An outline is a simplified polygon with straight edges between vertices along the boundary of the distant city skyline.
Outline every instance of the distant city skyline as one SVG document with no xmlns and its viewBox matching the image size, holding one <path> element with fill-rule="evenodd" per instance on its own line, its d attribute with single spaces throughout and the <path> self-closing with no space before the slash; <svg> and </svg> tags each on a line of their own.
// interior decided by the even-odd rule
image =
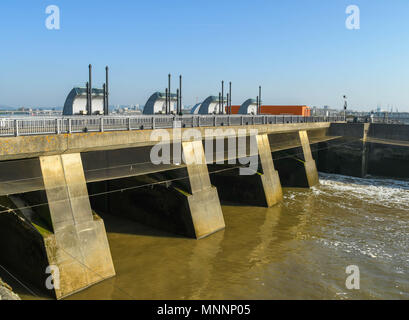
<svg viewBox="0 0 409 320">
<path fill-rule="evenodd" d="M 110 66 L 110 105 L 143 105 L 154 91 L 164 91 L 167 85 L 167 73 L 173 74 L 172 88 L 177 89 L 179 73 L 183 75 L 183 103 L 193 105 L 211 95 L 219 95 L 221 80 L 233 83 L 233 104 L 240 104 L 247 99 L 257 97 L 259 84 L 263 87 L 262 97 L 265 104 L 301 104 L 320 107 L 327 105 L 340 110 L 343 106 L 342 95 L 347 95 L 349 109 L 370 111 L 380 106 L 385 109 L 391 106 L 401 112 L 409 112 L 409 20 L 409 2 L 405 0 L 389 2 L 379 0 L 319 1 L 310 2 L 301 0 L 279 1 L 264 0 L 248 1 L 153 1 L 68 1 L 59 0 L 45 1 L 21 0 L 0 2 L 0 58 L 3 63 L 0 75 L 0 105 L 49 108 L 63 106 L 66 96 L 74 86 L 84 86 L 88 76 L 88 63 L 94 67 L 93 87 L 102 87 L 105 64 Z M 350 30 L 345 27 L 346 9 L 352 3 L 360 8 L 360 30 Z M 48 5 L 56 5 L 60 10 L 60 30 L 47 30 L 45 22 L 49 15 L 44 11 Z"/>
</svg>

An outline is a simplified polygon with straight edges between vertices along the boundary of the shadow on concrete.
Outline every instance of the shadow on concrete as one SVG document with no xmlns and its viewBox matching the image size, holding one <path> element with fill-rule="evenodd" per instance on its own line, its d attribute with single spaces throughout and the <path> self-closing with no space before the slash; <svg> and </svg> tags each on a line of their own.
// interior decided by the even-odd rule
<svg viewBox="0 0 409 320">
<path fill-rule="evenodd" d="M 111 214 L 98 212 L 98 215 L 104 220 L 105 228 L 107 233 L 115 233 L 136 235 L 143 236 L 148 236 L 170 238 L 189 238 L 180 235 L 151 227 L 138 222 L 134 220 Z"/>
<path fill-rule="evenodd" d="M 220 198 L 220 202 L 222 206 L 236 207 L 247 208 L 252 208 L 257 207 L 263 208 L 263 206 L 258 206 L 258 205 L 242 203 L 229 201 L 227 200 L 221 200 Z"/>
</svg>

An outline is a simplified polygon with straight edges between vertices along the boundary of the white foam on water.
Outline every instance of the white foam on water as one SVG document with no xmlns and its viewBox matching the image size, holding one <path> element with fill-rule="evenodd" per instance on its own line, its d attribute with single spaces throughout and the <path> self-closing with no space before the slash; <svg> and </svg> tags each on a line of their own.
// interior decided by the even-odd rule
<svg viewBox="0 0 409 320">
<path fill-rule="evenodd" d="M 328 195 L 344 197 L 346 196 L 358 199 L 367 203 L 390 208 L 405 209 L 409 209 L 409 181 L 405 180 L 397 180 L 391 179 L 370 177 L 366 178 L 360 178 L 331 174 L 320 173 L 320 185 L 313 188 L 314 195 L 328 194 Z"/>
<path fill-rule="evenodd" d="M 291 207 L 297 200 L 302 208 L 309 207 L 306 199 L 312 195 L 318 201 L 313 204 L 314 211 L 306 211 L 314 229 L 314 218 L 318 228 L 315 235 L 309 238 L 323 246 L 336 252 L 341 256 L 346 255 L 346 259 L 353 261 L 366 261 L 361 264 L 380 264 L 380 266 L 389 266 L 394 276 L 407 274 L 409 270 L 408 262 L 409 250 L 409 181 L 374 177 L 360 178 L 331 174 L 320 173 L 320 185 L 312 188 L 308 191 L 290 189 L 286 192 L 285 205 Z"/>
</svg>

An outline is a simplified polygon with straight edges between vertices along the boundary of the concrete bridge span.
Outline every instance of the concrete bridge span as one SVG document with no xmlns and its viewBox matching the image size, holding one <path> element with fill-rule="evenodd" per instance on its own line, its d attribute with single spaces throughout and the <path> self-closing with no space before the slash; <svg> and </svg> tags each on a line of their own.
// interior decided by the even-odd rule
<svg viewBox="0 0 409 320">
<path fill-rule="evenodd" d="M 152 130 L 146 130 L 139 132 L 105 132 L 101 134 L 87 133 L 71 135 L 65 134 L 58 138 L 54 135 L 38 136 L 23 136 L 15 138 L 4 138 L 0 148 L 3 152 L 0 156 L 0 167 L 2 171 L 0 178 L 0 195 L 6 195 L 41 190 L 45 190 L 40 165 L 40 157 L 59 154 L 81 153 L 85 174 L 86 183 L 115 179 L 164 171 L 185 167 L 186 163 L 179 163 L 175 165 L 173 157 L 173 144 L 196 139 L 188 135 L 183 135 L 191 129 L 182 128 L 177 135 L 173 135 L 174 129 L 162 129 L 169 140 L 159 139 L 161 136 L 152 136 Z M 223 153 L 217 153 L 214 146 L 212 159 L 206 159 L 207 165 L 224 160 L 229 160 L 231 146 L 228 140 L 233 138 L 237 141 L 238 133 L 247 135 L 254 134 L 252 130 L 257 130 L 259 135 L 268 134 L 271 152 L 301 146 L 301 141 L 298 137 L 298 130 L 308 132 L 310 143 L 316 143 L 336 138 L 327 135 L 330 123 L 311 123 L 298 125 L 294 124 L 258 126 L 247 126 L 245 133 L 240 126 L 220 128 L 210 132 L 208 128 L 200 128 L 201 140 L 211 139 L 212 140 L 223 139 Z M 152 146 L 159 142 L 170 145 L 172 150 L 169 164 L 153 164 L 150 158 Z M 247 137 L 246 148 L 246 156 L 258 156 L 258 150 L 250 150 Z M 232 145 L 237 149 L 233 153 L 234 160 L 238 157 L 237 142 Z"/>
<path fill-rule="evenodd" d="M 184 141 L 192 140 L 192 136 L 188 136 L 193 129 L 199 133 L 202 139 L 219 135 L 227 136 L 237 136 L 245 131 L 244 135 L 250 135 L 251 131 L 256 129 L 259 134 L 273 134 L 295 132 L 302 130 L 328 129 L 330 126 L 330 122 L 315 122 L 313 123 L 296 123 L 274 124 L 250 124 L 243 126 L 239 125 L 233 126 L 207 127 L 181 128 L 181 138 L 173 136 L 175 131 L 173 128 L 162 128 L 133 131 L 115 131 L 93 132 L 70 134 L 55 134 L 33 135 L 13 137 L 0 137 L 0 161 L 29 158 L 50 155 L 70 153 L 78 153 L 105 150 L 113 150 L 134 147 L 138 147 L 151 146 L 161 141 L 163 142 L 160 135 L 152 135 L 152 132 L 159 129 L 167 132 L 169 142 L 182 139 Z"/>
</svg>

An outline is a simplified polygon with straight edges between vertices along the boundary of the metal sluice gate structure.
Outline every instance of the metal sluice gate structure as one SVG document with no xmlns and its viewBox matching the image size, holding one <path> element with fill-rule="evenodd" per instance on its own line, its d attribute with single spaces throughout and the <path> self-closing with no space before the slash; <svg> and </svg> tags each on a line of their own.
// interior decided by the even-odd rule
<svg viewBox="0 0 409 320">
<path fill-rule="evenodd" d="M 62 134 L 92 132 L 141 130 L 175 128 L 214 127 L 279 124 L 298 123 L 329 122 L 342 122 L 346 119 L 342 116 L 312 116 L 308 117 L 289 115 L 185 115 L 181 116 L 171 115 L 159 115 L 143 116 L 138 115 L 136 116 L 83 116 L 27 118 L 0 118 L 0 137 L 15 136 L 24 136 L 50 134 Z"/>
</svg>

